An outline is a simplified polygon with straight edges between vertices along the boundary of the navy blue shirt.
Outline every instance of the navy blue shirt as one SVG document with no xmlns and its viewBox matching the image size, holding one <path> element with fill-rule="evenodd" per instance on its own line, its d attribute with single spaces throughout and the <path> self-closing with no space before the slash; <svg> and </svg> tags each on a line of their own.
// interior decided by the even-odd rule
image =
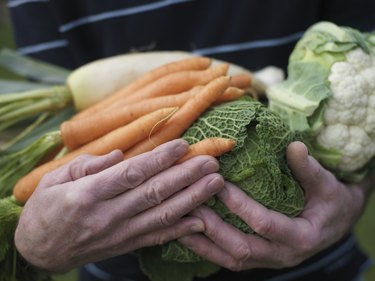
<svg viewBox="0 0 375 281">
<path fill-rule="evenodd" d="M 8 0 L 8 5 L 14 24 L 15 39 L 20 52 L 44 60 L 67 67 L 73 68 L 95 59 L 128 52 L 154 50 L 185 50 L 233 62 L 255 70 L 271 64 L 285 68 L 290 52 L 305 29 L 317 21 L 324 20 L 332 21 L 340 25 L 347 25 L 366 31 L 375 29 L 375 0 L 369 0 L 208 0 L 104 0 Z"/>
<path fill-rule="evenodd" d="M 153 50 L 183 50 L 232 62 L 254 71 L 270 64 L 286 68 L 288 57 L 296 42 L 307 28 L 317 21 L 326 20 L 334 22 L 339 25 L 346 25 L 365 31 L 375 30 L 375 0 L 158 0 L 154 1 L 148 0 L 8 0 L 8 5 L 13 22 L 16 41 L 20 53 L 66 67 L 73 68 L 96 59 L 129 52 L 139 52 Z M 353 237 L 349 235 L 343 240 L 325 251 L 294 268 L 279 270 L 253 270 L 236 273 L 224 270 L 206 280 L 270 280 L 274 281 L 293 280 L 353 280 L 366 263 L 367 258 L 358 248 Z M 87 266 L 83 269 L 82 280 L 147 280 L 139 271 L 136 256 L 130 254 Z"/>
</svg>

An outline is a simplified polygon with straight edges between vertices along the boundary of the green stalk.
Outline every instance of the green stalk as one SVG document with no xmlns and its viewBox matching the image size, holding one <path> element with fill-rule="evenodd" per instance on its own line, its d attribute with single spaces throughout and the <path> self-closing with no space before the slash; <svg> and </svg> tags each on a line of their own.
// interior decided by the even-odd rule
<svg viewBox="0 0 375 281">
<path fill-rule="evenodd" d="M 0 132 L 7 128 L 8 128 L 14 124 L 24 119 L 22 118 L 19 118 L 15 119 L 9 120 L 5 122 L 2 121 L 0 124 Z"/>
<path fill-rule="evenodd" d="M 37 89 L 23 92 L 13 93 L 2 94 L 0 97 L 0 104 L 3 103 L 8 103 L 20 100 L 25 100 L 25 99 L 29 100 L 32 99 L 47 98 L 53 96 L 56 92 L 56 88 L 67 88 L 64 86 L 55 86 L 57 87 L 53 87 L 44 89 Z"/>
<path fill-rule="evenodd" d="M 25 81 L 21 80 L 1 79 L 0 77 L 0 94 L 5 94 L 15 92 L 22 92 L 36 89 L 49 88 L 51 87 L 51 85 L 40 83 Z"/>
<path fill-rule="evenodd" d="M 56 103 L 53 99 L 44 99 L 40 100 L 37 100 L 33 103 L 3 115 L 4 116 L 0 116 L 0 121 L 4 121 L 11 120 L 15 119 L 19 117 L 28 117 L 36 115 L 39 113 L 47 111 L 51 111 L 55 109 L 59 109 L 60 106 L 64 107 L 63 106 L 62 104 L 60 105 Z"/>
<path fill-rule="evenodd" d="M 19 94 L 11 94 L 0 96 L 0 123 L 1 121 L 0 131 L 5 129 L 16 123 L 31 117 L 47 112 L 53 112 L 65 108 L 72 103 L 72 97 L 68 88 L 64 86 L 57 86 L 52 88 L 35 90 Z"/>
<path fill-rule="evenodd" d="M 30 104 L 32 104 L 33 101 L 31 100 L 23 100 L 25 101 L 21 101 L 8 104 L 1 107 L 0 108 L 0 116 L 4 115 L 2 114 L 8 114 L 6 113 L 11 112 L 21 107 L 26 106 Z"/>
<path fill-rule="evenodd" d="M 15 51 L 8 49 L 2 49 L 0 53 L 0 65 L 6 69 L 24 78 L 41 83 L 53 85 L 60 84 L 64 84 L 71 71 L 64 68 L 35 59 L 25 56 L 21 55 Z"/>
<path fill-rule="evenodd" d="M 0 151 L 4 151 L 8 149 L 14 145 L 16 143 L 25 137 L 30 133 L 37 127 L 46 120 L 46 118 L 50 115 L 47 113 L 43 113 L 45 114 L 40 115 L 31 125 L 26 128 L 15 137 L 11 140 L 4 144 L 0 146 Z"/>
<path fill-rule="evenodd" d="M 12 191 L 14 184 L 23 176 L 32 170 L 43 157 L 48 154 L 51 150 L 63 142 L 59 131 L 54 131 L 44 135 L 40 138 L 23 149 L 16 152 L 10 154 L 6 154 L 0 157 L 0 198 L 10 195 Z"/>
</svg>

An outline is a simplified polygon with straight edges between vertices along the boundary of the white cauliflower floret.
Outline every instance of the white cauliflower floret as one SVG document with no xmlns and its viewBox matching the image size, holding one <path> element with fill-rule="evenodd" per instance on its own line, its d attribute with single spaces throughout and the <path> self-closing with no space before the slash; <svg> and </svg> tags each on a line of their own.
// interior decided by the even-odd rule
<svg viewBox="0 0 375 281">
<path fill-rule="evenodd" d="M 367 108 L 367 114 L 366 119 L 362 125 L 361 123 L 361 128 L 362 126 L 369 135 L 370 135 L 373 140 L 375 140 L 375 91 L 374 93 L 371 97 L 370 95 Z M 374 72 L 375 74 L 375 70 L 374 68 Z"/>
<path fill-rule="evenodd" d="M 328 79 L 331 82 L 332 98 L 328 100 L 325 119 L 327 124 L 343 123 L 348 125 L 357 124 L 363 121 L 366 117 L 366 108 L 369 95 L 367 94 L 369 87 L 366 79 L 359 74 L 349 62 L 337 62 L 332 66 L 330 75 Z"/>
<path fill-rule="evenodd" d="M 367 163 L 375 153 L 375 143 L 362 128 L 354 126 L 349 126 L 341 124 L 327 125 L 317 137 L 317 142 L 322 146 L 326 148 L 339 150 L 342 155 L 342 159 L 338 167 L 340 170 L 350 172 L 357 170 Z"/>
<path fill-rule="evenodd" d="M 342 161 L 338 168 L 344 171 L 350 172 L 362 167 L 375 155 L 375 60 L 373 56 L 364 52 L 361 48 L 356 48 L 346 54 L 346 61 L 337 62 L 332 65 L 329 77 L 330 86 L 332 93 L 332 97 L 327 101 L 324 119 L 325 126 L 317 137 L 317 142 L 322 146 L 326 148 L 337 148 L 342 154 Z"/>
</svg>

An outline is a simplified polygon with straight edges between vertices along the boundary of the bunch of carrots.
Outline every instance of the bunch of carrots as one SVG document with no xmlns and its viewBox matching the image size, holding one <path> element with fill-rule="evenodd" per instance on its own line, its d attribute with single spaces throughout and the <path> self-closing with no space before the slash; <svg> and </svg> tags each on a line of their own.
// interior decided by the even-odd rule
<svg viewBox="0 0 375 281">
<path fill-rule="evenodd" d="M 62 156 L 39 165 L 19 180 L 14 186 L 13 194 L 18 202 L 25 203 L 31 195 L 41 179 L 45 174 L 65 164 L 74 158 L 81 154 L 105 155 L 115 149 L 120 149 L 126 159 L 151 150 L 162 143 L 181 137 L 185 130 L 210 107 L 216 104 L 237 99 L 245 94 L 245 89 L 250 88 L 252 80 L 249 74 L 241 74 L 231 77 L 227 76 L 229 65 L 224 63 L 212 67 L 210 58 L 200 57 L 192 57 L 163 65 L 148 72 L 127 86 L 114 93 L 105 99 L 86 109 L 79 112 L 61 125 L 60 132 L 64 147 L 68 152 Z M 190 146 L 189 152 L 178 163 L 184 161 L 196 155 L 205 154 L 216 157 L 235 148 L 235 141 L 231 139 L 219 138 L 210 138 Z"/>
</svg>

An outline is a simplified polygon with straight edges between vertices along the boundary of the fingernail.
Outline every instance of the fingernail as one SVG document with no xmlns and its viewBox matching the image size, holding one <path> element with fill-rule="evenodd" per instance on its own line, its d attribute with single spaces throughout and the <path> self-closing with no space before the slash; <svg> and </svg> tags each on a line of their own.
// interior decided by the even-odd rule
<svg viewBox="0 0 375 281">
<path fill-rule="evenodd" d="M 222 177 L 217 176 L 212 179 L 212 180 L 207 183 L 207 188 L 212 194 L 216 194 L 224 185 L 224 181 Z"/>
<path fill-rule="evenodd" d="M 191 231 L 196 232 L 203 232 L 205 230 L 205 226 L 203 222 L 199 220 L 200 221 L 195 222 L 190 228 Z"/>
<path fill-rule="evenodd" d="M 175 148 L 174 153 L 174 154 L 176 157 L 180 157 L 182 156 L 186 153 L 188 146 L 189 145 L 185 142 L 184 142 L 180 144 Z"/>
<path fill-rule="evenodd" d="M 204 174 L 212 173 L 218 171 L 219 167 L 218 163 L 214 161 L 208 161 L 206 162 L 202 165 L 201 170 Z"/>
</svg>

